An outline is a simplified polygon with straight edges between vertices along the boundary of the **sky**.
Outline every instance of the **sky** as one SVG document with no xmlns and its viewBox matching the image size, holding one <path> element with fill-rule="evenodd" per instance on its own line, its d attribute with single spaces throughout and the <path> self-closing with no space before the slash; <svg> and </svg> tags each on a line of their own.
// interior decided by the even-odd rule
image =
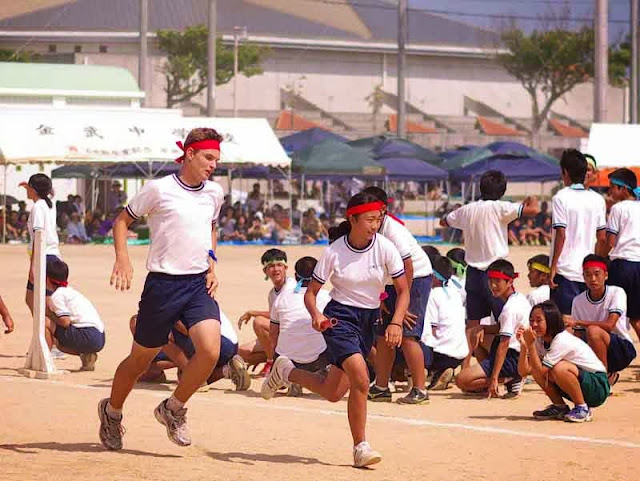
<svg viewBox="0 0 640 481">
<path fill-rule="evenodd" d="M 409 9 L 422 9 L 449 16 L 465 22 L 496 30 L 511 16 L 526 30 L 534 29 L 540 23 L 536 19 L 541 16 L 548 16 L 550 10 L 566 3 L 559 0 L 409 0 Z M 629 23 L 630 13 L 629 0 L 609 0 L 609 34 L 610 42 L 615 43 L 625 36 L 629 30 Z M 592 19 L 595 8 L 595 0 L 567 0 L 567 4 L 571 10 L 571 16 L 580 19 Z"/>
</svg>

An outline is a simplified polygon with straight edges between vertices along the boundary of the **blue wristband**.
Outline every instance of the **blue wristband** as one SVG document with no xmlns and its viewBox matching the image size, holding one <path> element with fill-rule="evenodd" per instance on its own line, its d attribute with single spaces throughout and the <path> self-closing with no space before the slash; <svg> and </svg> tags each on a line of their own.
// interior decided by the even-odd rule
<svg viewBox="0 0 640 481">
<path fill-rule="evenodd" d="M 216 256 L 214 251 L 213 250 L 209 250 L 208 252 L 208 256 L 215 262 L 219 261 L 218 260 Z"/>
</svg>

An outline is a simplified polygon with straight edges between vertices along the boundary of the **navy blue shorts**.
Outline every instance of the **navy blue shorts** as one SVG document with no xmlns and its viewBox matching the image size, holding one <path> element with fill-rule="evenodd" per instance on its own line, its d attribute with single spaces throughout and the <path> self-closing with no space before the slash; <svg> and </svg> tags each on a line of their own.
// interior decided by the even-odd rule
<svg viewBox="0 0 640 481">
<path fill-rule="evenodd" d="M 419 339 L 421 338 L 424 325 L 424 318 L 432 284 L 432 276 L 430 276 L 413 279 L 410 294 L 409 312 L 418 316 L 417 317 L 415 326 L 411 329 L 403 325 L 403 337 Z M 384 301 L 391 314 L 382 315 L 382 323 L 377 325 L 376 332 L 378 336 L 384 336 L 385 331 L 392 319 L 397 297 L 396 291 L 394 285 L 387 285 L 385 288 L 388 298 Z"/>
<path fill-rule="evenodd" d="M 610 333 L 610 341 L 607 353 L 608 373 L 612 373 L 619 372 L 629 366 L 636 356 L 636 350 L 631 342 L 615 333 Z"/>
<path fill-rule="evenodd" d="M 509 378 L 520 379 L 520 376 L 518 372 L 518 366 L 519 352 L 514 349 L 508 348 L 506 356 L 502 368 L 499 374 L 499 378 L 502 379 Z M 497 350 L 502 336 L 496 336 L 491 346 L 489 357 L 480 363 L 480 365 L 485 373 L 486 377 L 490 378 L 492 374 Z"/>
<path fill-rule="evenodd" d="M 143 347 L 156 348 L 167 344 L 169 335 L 175 323 L 180 320 L 189 329 L 201 321 L 209 319 L 220 319 L 219 308 L 217 302 L 209 296 L 206 288 L 205 273 L 189 275 L 173 275 L 152 272 L 148 274 L 139 305 L 139 309 L 134 340 Z"/>
<path fill-rule="evenodd" d="M 497 320 L 505 303 L 499 299 L 493 297 L 488 282 L 488 276 L 486 271 L 480 270 L 471 266 L 468 266 L 466 274 L 465 291 L 466 289 L 466 312 L 468 321 L 478 321 L 493 314 Z"/>
<path fill-rule="evenodd" d="M 215 368 L 221 367 L 228 363 L 234 355 L 236 355 L 238 351 L 238 344 L 234 343 L 225 337 L 221 336 L 220 352 L 217 364 L 216 364 Z M 191 339 L 178 331 L 174 329 L 172 331 L 176 345 L 180 348 L 189 360 L 195 353 L 195 347 Z M 170 361 L 169 357 L 162 351 L 158 353 L 153 362 L 164 361 Z"/>
<path fill-rule="evenodd" d="M 428 367 L 430 372 L 438 373 L 442 372 L 448 368 L 455 369 L 462 364 L 463 359 L 457 359 L 441 353 L 433 351 L 433 360 L 432 364 Z"/>
<path fill-rule="evenodd" d="M 29 291 L 34 291 L 34 284 L 30 281 L 28 280 L 26 285 L 26 289 Z M 61 260 L 58 256 L 52 255 L 46 255 L 46 261 L 55 260 Z M 46 289 L 46 296 L 49 297 L 54 293 L 48 289 Z"/>
<path fill-rule="evenodd" d="M 554 280 L 558 287 L 554 289 L 551 289 L 550 298 L 557 306 L 563 315 L 571 315 L 572 304 L 575 297 L 587 289 L 585 283 L 581 282 L 572 281 L 557 273 Z"/>
<path fill-rule="evenodd" d="M 73 350 L 80 354 L 96 353 L 102 350 L 105 344 L 105 334 L 94 327 L 88 327 L 78 328 L 72 325 L 65 328 L 57 325 L 54 335 L 60 346 Z"/>
<path fill-rule="evenodd" d="M 316 372 L 326 370 L 329 365 L 331 364 L 328 358 L 327 349 L 321 353 L 316 360 L 308 363 L 300 363 L 292 360 L 296 368 L 301 369 L 305 371 L 312 372 Z M 275 357 L 277 358 L 277 352 Z"/>
<path fill-rule="evenodd" d="M 327 345 L 327 355 L 330 363 L 340 368 L 347 358 L 355 354 L 361 354 L 365 360 L 371 350 L 375 337 L 375 324 L 380 321 L 380 308 L 371 309 L 359 308 L 342 304 L 332 299 L 324 309 L 324 315 L 328 318 L 334 318 L 338 320 L 337 325 L 323 332 L 323 336 Z"/>
<path fill-rule="evenodd" d="M 421 342 L 420 345 L 422 349 L 424 361 L 425 368 L 430 369 L 430 367 L 433 363 L 434 354 L 433 347 L 425 345 L 425 344 Z"/>
<path fill-rule="evenodd" d="M 619 259 L 614 259 L 611 264 L 608 277 L 608 284 L 621 287 L 627 293 L 627 317 L 631 319 L 640 319 L 640 262 L 635 262 Z"/>
</svg>

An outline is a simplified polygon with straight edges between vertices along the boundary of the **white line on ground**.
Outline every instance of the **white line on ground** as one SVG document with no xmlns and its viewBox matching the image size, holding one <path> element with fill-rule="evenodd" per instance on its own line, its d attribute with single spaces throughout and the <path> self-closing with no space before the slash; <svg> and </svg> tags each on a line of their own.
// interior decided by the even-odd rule
<svg viewBox="0 0 640 481">
<path fill-rule="evenodd" d="M 557 435 L 531 432 L 477 425 L 441 422 L 369 413 L 368 419 L 415 426 L 456 429 L 484 433 L 499 434 L 529 438 L 583 443 L 588 444 L 640 449 L 640 444 L 621 440 L 601 438 L 593 438 L 581 436 Z M 248 401 L 237 402 L 226 399 L 215 399 L 198 396 L 197 401 L 202 401 L 233 406 L 245 406 L 249 403 L 257 408 L 319 415 L 340 416 L 346 416 L 346 411 L 340 410 L 318 409 L 279 405 L 262 401 L 258 402 Z M 77 384 L 54 380 L 34 380 L 13 376 L 0 376 L 1 380 L 20 383 L 45 383 L 60 387 L 90 390 L 108 390 L 104 387 Z M 135 394 L 143 394 L 159 398 L 167 397 L 168 392 L 161 392 L 138 389 Z"/>
</svg>

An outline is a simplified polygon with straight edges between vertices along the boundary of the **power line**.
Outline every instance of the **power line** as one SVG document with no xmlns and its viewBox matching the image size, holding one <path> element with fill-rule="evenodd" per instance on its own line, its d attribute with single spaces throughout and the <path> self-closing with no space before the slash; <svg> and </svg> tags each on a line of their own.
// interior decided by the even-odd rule
<svg viewBox="0 0 640 481">
<path fill-rule="evenodd" d="M 476 13 L 461 11 L 434 9 L 426 9 L 410 7 L 408 12 L 418 12 L 442 15 L 452 16 L 482 18 L 510 20 L 510 19 L 521 20 L 533 20 L 537 21 L 544 20 L 555 19 L 556 17 L 552 15 L 539 15 L 535 16 L 529 15 L 505 14 Z M 366 3 L 362 3 L 362 0 L 355 1 L 345 0 L 313 0 L 319 3 L 360 7 L 381 10 L 394 11 L 398 10 L 395 6 L 389 5 Z M 567 17 L 561 19 L 570 22 L 594 23 L 594 17 Z M 616 24 L 629 25 L 629 19 L 615 19 L 609 18 L 608 22 L 611 24 Z M 558 4 L 550 0 L 549 3 Z M 473 1 L 485 1 L 483 0 L 470 0 Z M 513 4 L 513 0 L 508 1 Z M 537 0 L 541 2 L 547 0 Z"/>
</svg>

